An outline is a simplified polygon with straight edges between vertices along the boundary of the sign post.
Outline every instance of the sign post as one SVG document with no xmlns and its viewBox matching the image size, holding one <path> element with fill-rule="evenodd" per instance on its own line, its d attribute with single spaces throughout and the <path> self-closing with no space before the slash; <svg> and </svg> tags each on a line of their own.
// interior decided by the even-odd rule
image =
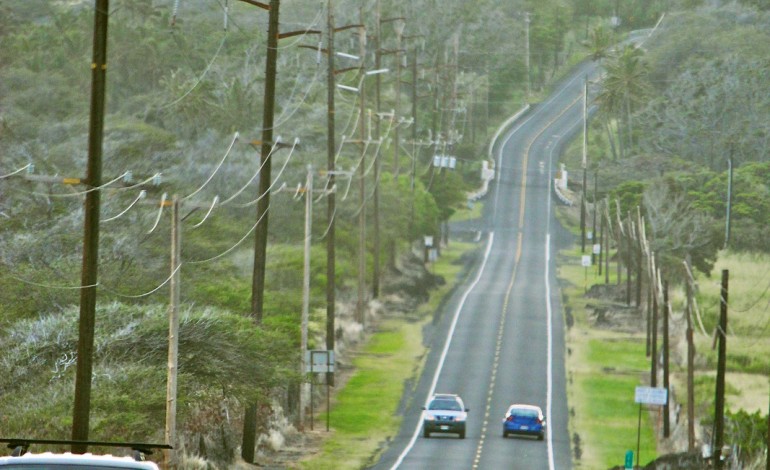
<svg viewBox="0 0 770 470">
<path fill-rule="evenodd" d="M 306 353 L 306 372 L 314 374 L 317 373 L 324 373 L 326 374 L 334 372 L 334 350 L 308 350 Z M 327 380 L 327 408 L 326 431 L 329 432 L 330 400 L 329 384 Z M 313 413 L 312 386 L 315 380 L 311 380 L 311 430 L 313 430 Z"/>
<path fill-rule="evenodd" d="M 583 255 L 581 259 L 581 263 L 584 268 L 584 291 L 587 292 L 587 273 L 588 267 L 592 266 L 591 265 L 591 255 Z"/>
<path fill-rule="evenodd" d="M 668 402 L 668 392 L 667 388 L 640 386 L 635 387 L 635 402 L 639 404 L 638 426 L 637 433 L 637 456 L 636 465 L 639 466 L 640 456 L 640 435 L 642 408 L 643 404 L 663 406 Z M 625 465 L 628 465 L 627 460 Z M 628 459 L 628 454 L 626 458 Z"/>
</svg>

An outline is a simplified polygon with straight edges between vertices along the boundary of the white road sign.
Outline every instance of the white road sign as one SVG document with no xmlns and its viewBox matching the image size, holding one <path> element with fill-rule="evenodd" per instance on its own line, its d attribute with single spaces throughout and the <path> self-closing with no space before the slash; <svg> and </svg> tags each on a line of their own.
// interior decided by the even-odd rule
<svg viewBox="0 0 770 470">
<path fill-rule="evenodd" d="M 635 402 L 640 404 L 659 405 L 665 405 L 667 402 L 667 388 L 653 387 L 637 386 L 635 390 Z"/>
</svg>

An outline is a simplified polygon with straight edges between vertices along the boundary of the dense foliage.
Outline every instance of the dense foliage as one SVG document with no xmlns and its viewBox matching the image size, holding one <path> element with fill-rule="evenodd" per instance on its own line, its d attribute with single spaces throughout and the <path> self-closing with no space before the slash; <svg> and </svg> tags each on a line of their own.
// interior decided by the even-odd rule
<svg viewBox="0 0 770 470">
<path fill-rule="evenodd" d="M 275 133 L 285 144 L 272 154 L 275 195 L 271 197 L 264 322 L 256 326 L 249 318 L 259 155 L 262 122 L 267 14 L 245 2 L 113 0 L 110 4 L 100 243 L 96 360 L 94 390 L 94 434 L 106 438 L 159 438 L 163 405 L 167 286 L 169 277 L 170 211 L 158 207 L 176 195 L 182 200 L 182 302 L 189 309 L 182 323 L 180 357 L 181 428 L 194 443 L 194 432 L 209 428 L 224 430 L 217 448 L 233 448 L 239 423 L 224 420 L 220 403 L 228 408 L 284 390 L 293 377 L 286 364 L 298 364 L 305 207 L 303 198 L 293 189 L 305 182 L 307 165 L 326 169 L 326 59 L 311 48 L 326 40 L 311 34 L 282 39 L 279 50 Z M 359 144 L 342 141 L 360 136 L 359 99 L 375 107 L 374 79 L 368 77 L 363 98 L 340 89 L 336 94 L 337 169 L 365 169 L 365 200 L 360 200 L 358 175 L 337 177 L 336 279 L 341 301 L 355 295 L 359 213 L 365 206 L 368 235 L 373 232 L 373 186 L 379 183 L 382 253 L 388 259 L 425 234 L 438 234 L 440 225 L 465 203 L 465 192 L 476 188 L 490 133 L 504 117 L 524 105 L 529 80 L 533 93 L 543 88 L 578 46 L 567 25 L 580 14 L 568 1 L 464 2 L 382 0 L 382 66 L 391 70 L 381 77 L 381 111 L 394 110 L 400 120 L 380 115 L 381 141 L 368 143 L 364 159 Z M 93 2 L 28 1 L 0 3 L 0 232 L 0 300 L 0 341 L 8 347 L 5 368 L 13 371 L 0 386 L 3 396 L 27 396 L 30 406 L 21 407 L 6 399 L 0 413 L 8 433 L 65 437 L 69 424 L 82 250 L 84 186 L 62 181 L 86 176 L 90 105 Z M 322 194 L 313 202 L 310 310 L 325 306 L 325 238 L 329 224 Z M 281 7 L 281 31 L 325 29 L 325 1 L 283 0 Z M 334 1 L 336 25 L 366 23 L 368 37 L 363 67 L 374 68 L 374 1 Z M 356 28 L 336 34 L 336 49 L 351 55 L 360 52 Z M 436 152 L 457 156 L 456 171 L 431 167 Z M 530 70 L 525 67 L 525 11 L 531 14 Z M 363 78 L 354 70 L 337 75 L 337 83 L 356 88 Z M 395 126 L 400 126 L 400 164 L 394 159 Z M 358 66 L 360 62 L 337 56 L 336 69 Z M 372 274 L 372 241 L 367 237 L 367 280 Z M 374 152 L 379 152 L 380 178 L 374 181 Z M 315 188 L 330 189 L 324 176 L 315 177 Z M 605 15 L 611 1 L 588 16 Z M 379 118 L 363 116 L 368 129 Z"/>
</svg>

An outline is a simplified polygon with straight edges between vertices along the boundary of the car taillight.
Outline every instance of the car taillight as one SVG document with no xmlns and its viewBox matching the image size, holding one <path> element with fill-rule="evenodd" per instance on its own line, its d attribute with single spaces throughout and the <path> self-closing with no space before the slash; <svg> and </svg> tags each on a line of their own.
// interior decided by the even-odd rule
<svg viewBox="0 0 770 470">
<path fill-rule="evenodd" d="M 505 420 L 510 422 L 514 420 L 514 418 L 512 414 L 511 416 L 509 416 L 506 418 L 507 419 Z"/>
</svg>

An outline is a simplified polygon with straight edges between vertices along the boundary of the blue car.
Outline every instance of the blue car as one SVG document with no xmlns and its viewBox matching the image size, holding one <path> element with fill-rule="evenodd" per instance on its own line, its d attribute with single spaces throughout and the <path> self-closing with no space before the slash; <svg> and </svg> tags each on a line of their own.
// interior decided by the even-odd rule
<svg viewBox="0 0 770 470">
<path fill-rule="evenodd" d="M 543 440 L 546 432 L 546 421 L 541 410 L 538 406 L 521 404 L 514 404 L 509 407 L 502 422 L 503 426 L 503 437 L 506 438 L 509 434 L 535 436 L 539 440 Z"/>
</svg>

